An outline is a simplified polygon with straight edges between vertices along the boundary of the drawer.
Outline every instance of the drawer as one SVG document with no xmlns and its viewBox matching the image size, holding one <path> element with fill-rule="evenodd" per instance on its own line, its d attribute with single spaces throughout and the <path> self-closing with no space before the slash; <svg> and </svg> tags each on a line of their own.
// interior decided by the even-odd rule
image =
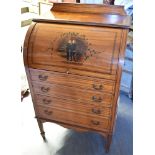
<svg viewBox="0 0 155 155">
<path fill-rule="evenodd" d="M 99 73 L 106 74 L 115 75 L 116 73 L 120 48 L 120 43 L 122 35 L 122 30 L 114 28 L 99 27 L 64 24 L 63 25 L 59 24 L 50 23 L 37 23 L 34 30 L 31 35 L 29 50 L 32 50 L 28 55 L 28 59 L 30 66 L 38 65 L 47 67 L 51 66 L 55 66 L 65 68 L 69 68 L 73 69 Z"/>
<path fill-rule="evenodd" d="M 34 69 L 30 69 L 31 79 L 34 81 L 45 82 L 53 84 L 61 84 L 67 86 L 73 86 L 77 88 L 99 91 L 100 92 L 105 92 L 114 93 L 114 89 L 115 85 L 114 81 L 102 79 L 94 78 L 83 76 L 74 75 L 65 73 L 61 73 L 49 71 L 40 70 Z"/>
<path fill-rule="evenodd" d="M 48 95 L 48 96 L 60 98 L 65 99 L 70 99 L 75 100 L 79 102 L 96 103 L 100 104 L 104 104 L 111 105 L 113 97 L 113 95 L 112 94 L 104 93 L 93 91 L 87 90 L 87 91 L 82 89 L 71 87 L 61 85 L 51 84 L 35 82 L 32 82 L 33 88 L 35 92 L 35 93 L 43 95 Z"/>
<path fill-rule="evenodd" d="M 57 107 L 63 109 L 70 110 L 74 112 L 81 112 L 87 114 L 94 115 L 111 118 L 112 113 L 112 109 L 108 107 L 103 106 L 98 104 L 91 104 L 79 102 L 73 100 L 69 100 L 57 98 L 49 96 L 37 95 L 35 95 L 35 98 L 37 105 L 42 105 L 50 107 Z"/>
<path fill-rule="evenodd" d="M 110 120 L 105 118 L 94 117 L 87 115 L 81 115 L 80 113 L 76 113 L 69 111 L 65 110 L 61 110 L 57 108 L 49 108 L 42 106 L 37 106 L 37 112 L 38 110 L 37 117 L 38 117 L 51 120 L 57 121 L 62 123 L 66 123 L 74 125 L 81 126 L 88 128 L 99 130 L 108 130 L 109 128 L 109 126 Z"/>
</svg>

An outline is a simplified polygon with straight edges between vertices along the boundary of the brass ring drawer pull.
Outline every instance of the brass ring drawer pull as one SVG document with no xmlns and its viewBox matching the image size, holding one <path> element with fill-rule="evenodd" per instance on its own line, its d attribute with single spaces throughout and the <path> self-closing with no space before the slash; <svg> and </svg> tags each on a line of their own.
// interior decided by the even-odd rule
<svg viewBox="0 0 155 155">
<path fill-rule="evenodd" d="M 100 125 L 100 122 L 98 121 L 91 120 L 91 123 L 94 125 Z"/>
<path fill-rule="evenodd" d="M 48 77 L 48 76 L 43 75 L 39 75 L 38 78 L 42 81 L 46 81 Z"/>
<path fill-rule="evenodd" d="M 45 93 L 49 91 L 51 89 L 49 87 L 45 88 L 46 87 L 41 87 L 41 91 Z"/>
<path fill-rule="evenodd" d="M 100 97 L 96 98 L 98 97 L 94 96 L 92 98 L 93 101 L 98 102 L 102 102 L 102 98 Z"/>
<path fill-rule="evenodd" d="M 93 83 L 93 88 L 96 90 L 102 90 L 103 89 L 103 85 L 99 84 L 101 85 L 98 86 L 94 84 Z"/>
<path fill-rule="evenodd" d="M 53 101 L 50 100 L 44 99 L 42 100 L 44 104 L 49 104 Z"/>
<path fill-rule="evenodd" d="M 96 109 L 92 108 L 92 112 L 96 114 L 101 114 L 101 110 L 100 109 Z"/>
<path fill-rule="evenodd" d="M 48 115 L 51 115 L 53 112 L 52 111 L 44 110 L 44 113 Z"/>
</svg>

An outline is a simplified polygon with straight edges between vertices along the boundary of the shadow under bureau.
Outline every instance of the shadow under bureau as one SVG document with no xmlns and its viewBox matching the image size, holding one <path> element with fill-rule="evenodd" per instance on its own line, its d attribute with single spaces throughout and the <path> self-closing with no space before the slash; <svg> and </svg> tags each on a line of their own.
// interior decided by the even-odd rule
<svg viewBox="0 0 155 155">
<path fill-rule="evenodd" d="M 108 153 L 114 130 L 115 122 L 117 111 L 117 102 L 119 94 L 120 82 L 122 70 L 122 65 L 124 61 L 124 53 L 126 46 L 126 41 L 129 25 L 130 27 L 130 19 L 125 12 L 123 6 L 108 6 L 104 5 L 82 4 L 58 3 L 54 3 L 52 8 L 44 17 L 40 17 L 37 19 L 33 19 L 33 23 L 30 27 L 25 38 L 24 47 L 24 63 L 30 89 L 36 117 L 43 138 L 45 141 L 45 133 L 43 127 L 43 123 L 48 121 L 56 123 L 68 128 L 74 129 L 80 131 L 91 131 L 98 132 L 106 138 L 105 148 Z"/>
</svg>

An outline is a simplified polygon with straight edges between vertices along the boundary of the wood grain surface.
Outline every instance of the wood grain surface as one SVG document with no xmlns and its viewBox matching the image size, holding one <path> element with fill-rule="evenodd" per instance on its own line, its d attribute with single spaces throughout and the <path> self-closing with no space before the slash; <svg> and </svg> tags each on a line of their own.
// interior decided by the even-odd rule
<svg viewBox="0 0 155 155">
<path fill-rule="evenodd" d="M 67 99 L 63 99 L 54 97 L 48 96 L 37 94 L 36 95 L 36 104 L 39 105 L 43 105 L 49 107 L 57 107 L 61 109 L 66 109 L 78 112 L 82 112 L 81 113 L 86 115 L 87 114 L 95 116 L 95 115 L 99 116 L 108 117 L 106 118 L 111 118 L 112 116 L 111 106 L 109 105 L 110 106 L 104 104 L 92 103 L 80 102 L 72 100 Z"/>
<path fill-rule="evenodd" d="M 79 115 L 79 114 L 68 110 L 66 116 L 66 111 L 65 111 L 58 109 L 51 107 L 53 108 L 49 108 L 42 106 L 37 106 L 38 111 L 37 116 L 39 118 L 46 118 L 48 119 L 62 122 L 72 124 L 79 126 L 83 126 L 94 129 L 97 129 L 101 131 L 103 130 L 104 131 L 109 129 L 109 124 L 110 120 L 105 118 L 101 118 L 95 117 L 96 118 L 89 116 L 83 115 Z"/>
<path fill-rule="evenodd" d="M 36 24 L 35 28 L 36 29 L 32 32 L 30 41 L 33 45 L 32 47 L 30 43 L 30 48 L 28 49 L 32 51 L 28 54 L 29 60 L 29 64 L 35 64 L 47 66 L 54 66 L 63 67 L 67 69 L 85 70 L 86 71 L 96 72 L 108 74 L 116 74 L 116 72 L 118 61 L 118 55 L 120 47 L 120 44 L 122 32 L 120 29 L 108 28 L 92 27 L 88 27 L 73 25 L 48 24 L 38 23 L 40 24 Z M 69 35 L 71 33 L 75 34 L 75 37 L 77 37 L 81 39 L 86 45 L 87 43 L 86 55 L 82 61 L 78 62 L 74 62 L 72 61 L 68 62 L 62 55 L 61 48 L 60 42 L 62 41 L 63 37 L 64 34 Z M 81 48 L 80 45 L 79 48 Z"/>
<path fill-rule="evenodd" d="M 39 17 L 35 19 L 33 19 L 33 21 L 38 22 L 60 23 L 66 24 L 66 23 L 82 25 L 94 25 L 101 26 L 114 27 L 129 28 L 130 24 L 130 17 L 126 15 L 126 13 L 124 10 L 124 6 L 116 6 L 112 5 L 108 6 L 109 5 L 96 4 L 98 5 L 90 4 L 64 4 L 66 3 L 61 4 L 57 4 L 55 3 L 52 8 L 51 11 L 52 12 L 45 13 L 43 17 Z"/>
<path fill-rule="evenodd" d="M 122 6 L 113 6 L 85 4 L 59 4 L 54 4 L 52 9 L 44 18 L 34 19 L 34 23 L 29 29 L 25 38 L 24 49 L 24 63 L 32 97 L 35 113 L 37 119 L 41 134 L 44 140 L 46 139 L 43 124 L 45 121 L 54 122 L 63 126 L 73 129 L 85 131 L 89 130 L 98 132 L 106 138 L 105 149 L 108 153 L 110 146 L 117 116 L 117 105 L 119 94 L 120 82 L 122 70 L 122 66 L 124 62 L 124 53 L 126 46 L 127 35 L 131 17 L 127 16 Z"/>
<path fill-rule="evenodd" d="M 51 84 L 59 84 L 72 87 L 80 88 L 86 90 L 95 90 L 99 92 L 107 92 L 112 94 L 114 93 L 115 83 L 113 81 L 105 79 L 101 79 L 90 77 L 88 77 L 76 75 L 64 73 L 48 71 L 35 69 L 30 69 L 30 72 L 32 81 L 45 82 Z"/>
<path fill-rule="evenodd" d="M 106 93 L 102 93 L 97 91 L 86 90 L 73 87 L 63 86 L 64 85 L 51 84 L 36 82 L 32 82 L 33 88 L 33 89 L 35 92 L 36 93 L 45 95 L 49 95 L 53 97 L 64 98 L 64 99 L 68 98 L 69 99 L 73 99 L 80 102 L 90 102 L 102 104 L 111 104 L 113 99 L 113 95 L 111 94 Z"/>
</svg>

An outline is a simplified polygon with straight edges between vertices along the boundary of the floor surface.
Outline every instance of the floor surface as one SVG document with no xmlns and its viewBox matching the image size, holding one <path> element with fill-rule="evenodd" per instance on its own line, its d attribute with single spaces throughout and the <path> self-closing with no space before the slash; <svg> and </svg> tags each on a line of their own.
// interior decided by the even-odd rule
<svg viewBox="0 0 155 155">
<path fill-rule="evenodd" d="M 22 155 L 106 155 L 105 151 L 103 147 L 104 143 L 102 136 L 96 133 L 87 132 L 83 133 L 73 131 L 65 128 L 53 123 L 44 123 L 44 127 L 47 139 L 47 143 L 44 143 L 40 134 L 40 133 L 35 116 L 31 99 L 30 95 L 29 97 L 25 98 L 21 104 L 21 111 L 22 117 L 21 115 L 22 143 Z M 111 146 L 110 151 L 107 155 L 133 155 L 133 129 L 132 131 L 133 126 L 132 122 L 133 118 L 132 107 L 132 102 L 126 95 L 122 94 L 120 96 L 120 101 L 118 109 L 118 113 L 117 117 L 116 126 Z"/>
</svg>

